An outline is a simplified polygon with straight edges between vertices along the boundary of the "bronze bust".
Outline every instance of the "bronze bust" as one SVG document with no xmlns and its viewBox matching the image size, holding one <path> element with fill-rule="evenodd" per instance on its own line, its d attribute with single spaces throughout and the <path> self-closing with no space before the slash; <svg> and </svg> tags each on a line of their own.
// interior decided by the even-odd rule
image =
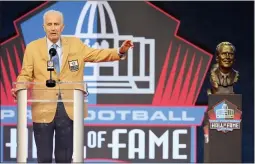
<svg viewBox="0 0 255 164">
<path fill-rule="evenodd" d="M 216 60 L 217 64 L 213 65 L 213 66 L 210 72 L 210 82 L 212 86 L 212 88 L 207 90 L 208 95 L 211 94 L 234 94 L 233 87 L 233 86 L 238 80 L 239 75 L 238 71 L 237 71 L 232 68 L 235 60 L 235 53 L 236 49 L 235 49 L 234 45 L 229 42 L 222 42 L 216 46 Z"/>
<path fill-rule="evenodd" d="M 212 66 L 210 73 L 210 82 L 212 87 L 206 91 L 208 95 L 213 94 L 234 94 L 233 85 L 238 81 L 239 75 L 238 71 L 237 71 L 233 69 L 233 65 L 235 61 L 235 54 L 236 50 L 234 46 L 234 45 L 229 42 L 222 42 L 217 45 L 216 50 L 216 61 L 217 63 Z M 208 114 L 206 111 L 204 122 L 204 131 L 205 143 L 209 143 L 209 127 Z"/>
</svg>

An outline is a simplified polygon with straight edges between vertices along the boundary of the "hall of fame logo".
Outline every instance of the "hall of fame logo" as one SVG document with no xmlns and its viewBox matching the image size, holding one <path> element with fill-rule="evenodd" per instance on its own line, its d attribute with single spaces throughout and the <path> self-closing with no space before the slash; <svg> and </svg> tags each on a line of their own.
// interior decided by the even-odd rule
<svg viewBox="0 0 255 164">
<path fill-rule="evenodd" d="M 226 133 L 230 131 L 232 131 L 236 129 L 240 129 L 240 127 L 242 111 L 241 111 L 233 104 L 226 100 L 224 100 L 222 101 L 213 107 L 213 109 L 208 111 L 209 121 L 210 125 L 210 129 L 212 129 Z"/>
</svg>

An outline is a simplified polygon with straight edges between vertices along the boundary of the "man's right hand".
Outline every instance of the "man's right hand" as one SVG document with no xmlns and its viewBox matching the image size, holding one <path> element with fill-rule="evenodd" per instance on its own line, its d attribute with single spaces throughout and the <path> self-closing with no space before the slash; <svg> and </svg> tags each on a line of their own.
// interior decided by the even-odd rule
<svg viewBox="0 0 255 164">
<path fill-rule="evenodd" d="M 17 92 L 16 88 L 12 88 L 11 91 L 12 95 L 16 101 L 17 94 Z"/>
</svg>

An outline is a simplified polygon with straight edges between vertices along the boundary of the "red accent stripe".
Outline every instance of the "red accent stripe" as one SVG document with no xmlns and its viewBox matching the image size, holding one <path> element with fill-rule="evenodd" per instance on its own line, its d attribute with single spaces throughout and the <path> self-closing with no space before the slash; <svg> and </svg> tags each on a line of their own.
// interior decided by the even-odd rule
<svg viewBox="0 0 255 164">
<path fill-rule="evenodd" d="M 9 68 L 10 71 L 11 81 L 8 82 L 10 83 L 16 80 L 16 74 L 14 70 L 14 67 L 12 63 L 8 49 L 6 48 L 7 57 L 8 61 L 8 66 L 10 66 L 6 68 Z"/>
<path fill-rule="evenodd" d="M 6 97 L 6 101 L 7 99 L 6 103 L 9 104 L 7 103 L 11 101 L 7 101 L 11 99 L 10 91 L 11 87 L 10 82 L 8 79 L 9 79 L 7 73 L 6 69 L 5 68 L 1 70 L 3 70 L 3 77 L 4 81 L 3 82 L 4 84 L 3 85 L 5 90 L 5 94 L 4 94 Z M 1 60 L 1 64 L 4 68 L 3 64 L 4 66 L 3 60 Z M 2 105 L 4 105 L 3 102 Z"/>
<path fill-rule="evenodd" d="M 175 85 L 173 93 L 171 97 L 170 102 L 171 104 L 169 105 L 176 104 L 177 104 L 179 97 L 182 91 L 181 87 L 183 83 L 184 79 L 184 73 L 185 67 L 187 63 L 188 50 L 186 50 L 186 51 L 183 62 L 182 61 L 182 65 L 177 79 Z M 183 98 L 182 96 L 181 100 Z"/>
<path fill-rule="evenodd" d="M 20 40 L 21 44 L 21 46 L 24 54 L 25 51 L 25 46 L 23 41 L 21 40 L 23 39 Z"/>
<path fill-rule="evenodd" d="M 171 96 L 174 85 L 174 81 L 176 73 L 176 71 L 179 59 L 180 53 L 181 45 L 179 45 L 178 48 L 174 62 L 169 76 L 168 81 L 166 85 L 166 88 L 163 96 L 162 103 L 162 104 L 166 104 L 168 105 L 170 104 L 169 99 L 170 101 L 170 96 Z"/>
<path fill-rule="evenodd" d="M 169 61 L 172 48 L 172 41 L 171 41 L 168 49 L 164 63 L 160 76 L 157 87 L 152 103 L 153 105 L 157 105 L 161 104 L 161 100 L 163 93 L 165 83 L 166 79 L 167 70 Z"/>
<path fill-rule="evenodd" d="M 18 73 L 21 69 L 21 62 L 19 61 L 21 61 L 19 57 L 19 55 L 17 51 L 16 45 L 14 43 L 13 47 L 15 55 L 15 56 L 17 67 Z"/>
<path fill-rule="evenodd" d="M 203 56 L 202 58 L 201 56 L 200 61 L 195 74 L 194 79 L 191 86 L 187 99 L 185 104 L 187 104 L 191 105 L 195 102 L 193 102 L 195 97 L 195 93 L 198 82 L 198 79 L 202 63 L 203 59 Z"/>
<path fill-rule="evenodd" d="M 8 100 L 7 102 L 6 90 L 5 92 L 6 87 L 5 89 L 3 82 L 4 84 L 4 80 L 1 80 L 1 87 L 0 85 L 1 89 L 1 104 L 7 104 Z M 5 71 L 5 75 L 6 73 L 7 75 L 6 70 L 4 67 L 2 56 L 0 56 L 1 63 L 2 77 L 4 79 L 3 75 L 4 77 L 4 73 Z"/>
<path fill-rule="evenodd" d="M 3 104 L 7 105 L 8 101 L 7 100 L 6 92 L 5 91 L 5 86 L 4 88 L 3 83 L 1 80 L 1 104 Z M 2 62 L 1 61 L 1 63 L 2 63 Z"/>
<path fill-rule="evenodd" d="M 178 100 L 178 104 L 185 104 L 185 102 L 187 98 L 189 88 L 191 81 L 191 79 L 192 71 L 195 59 L 195 53 L 194 53 L 190 64 L 189 69 L 186 76 L 186 79 L 184 79 L 183 87 L 181 92 L 180 97 Z"/>
</svg>

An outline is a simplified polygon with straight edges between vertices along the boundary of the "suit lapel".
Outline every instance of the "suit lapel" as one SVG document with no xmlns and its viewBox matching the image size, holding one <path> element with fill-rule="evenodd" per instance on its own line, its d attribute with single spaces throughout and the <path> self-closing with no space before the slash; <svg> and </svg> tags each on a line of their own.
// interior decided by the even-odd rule
<svg viewBox="0 0 255 164">
<path fill-rule="evenodd" d="M 63 54 L 62 58 L 61 71 L 60 75 L 63 71 L 62 71 L 64 67 L 65 66 L 69 51 L 69 44 L 67 38 L 63 37 L 61 37 L 62 51 L 62 56 Z"/>
<path fill-rule="evenodd" d="M 41 43 L 39 47 L 40 49 L 41 57 L 44 59 L 42 60 L 48 61 L 49 59 L 49 54 L 48 50 L 46 37 L 45 37 L 41 39 Z"/>
<path fill-rule="evenodd" d="M 41 55 L 44 61 L 46 61 L 46 62 L 50 60 L 50 58 L 48 49 L 47 40 L 45 36 L 44 38 L 42 38 L 40 49 Z M 55 69 L 54 70 L 52 73 L 57 76 L 57 73 Z"/>
</svg>

